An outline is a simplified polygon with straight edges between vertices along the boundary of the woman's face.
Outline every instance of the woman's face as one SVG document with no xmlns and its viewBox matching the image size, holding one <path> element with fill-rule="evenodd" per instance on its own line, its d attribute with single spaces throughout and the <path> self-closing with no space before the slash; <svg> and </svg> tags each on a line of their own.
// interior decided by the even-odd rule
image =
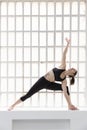
<svg viewBox="0 0 87 130">
<path fill-rule="evenodd" d="M 74 76 L 74 74 L 78 71 L 76 69 L 72 68 L 70 69 L 69 70 L 69 74 L 70 76 Z"/>
</svg>

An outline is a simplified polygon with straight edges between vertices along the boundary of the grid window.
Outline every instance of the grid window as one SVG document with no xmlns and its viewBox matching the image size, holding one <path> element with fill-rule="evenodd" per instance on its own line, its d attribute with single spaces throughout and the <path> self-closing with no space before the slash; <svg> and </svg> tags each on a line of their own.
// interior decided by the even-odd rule
<svg viewBox="0 0 87 130">
<path fill-rule="evenodd" d="M 0 107 L 6 107 L 13 103 L 16 100 L 26 93 L 37 80 L 39 77 L 44 75 L 47 71 L 51 70 L 55 65 L 57 68 L 60 64 L 63 50 L 66 45 L 65 40 L 66 37 L 71 38 L 71 43 L 70 48 L 67 54 L 67 68 L 71 67 L 75 67 L 78 71 L 78 73 L 76 77 L 76 81 L 74 87 L 69 86 L 70 88 L 71 96 L 72 100 L 77 106 L 82 107 L 86 106 L 84 97 L 85 93 L 86 83 L 86 66 L 87 60 L 86 56 L 87 42 L 87 37 L 86 39 L 87 33 L 86 29 L 87 19 L 86 14 L 87 10 L 87 6 L 85 1 L 80 0 L 80 1 L 76 0 L 71 2 L 72 1 L 59 1 L 59 0 L 51 2 L 47 2 L 43 0 L 43 2 L 31 1 L 32 2 L 24 1 L 20 2 L 16 1 L 10 2 L 9 0 L 8 2 L 4 0 L 5 1 L 0 1 L 0 87 Z M 66 101 L 64 97 L 60 92 L 48 90 L 43 89 L 37 93 L 33 96 L 32 96 L 31 100 L 27 100 L 22 106 L 27 107 L 59 107 L 66 107 Z M 21 107 L 21 105 L 18 106 Z"/>
</svg>

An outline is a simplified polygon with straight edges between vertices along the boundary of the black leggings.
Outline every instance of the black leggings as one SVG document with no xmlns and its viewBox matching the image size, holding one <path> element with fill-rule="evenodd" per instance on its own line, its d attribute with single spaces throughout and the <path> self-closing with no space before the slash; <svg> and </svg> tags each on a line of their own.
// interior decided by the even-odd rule
<svg viewBox="0 0 87 130">
<path fill-rule="evenodd" d="M 51 82 L 47 80 L 43 77 L 41 77 L 31 88 L 25 95 L 20 98 L 22 100 L 20 101 L 25 101 L 26 99 L 30 97 L 37 92 L 42 89 L 47 89 L 56 91 L 57 90 L 63 91 L 61 85 L 61 84 L 53 82 Z M 70 94 L 67 86 L 67 90 L 68 96 Z"/>
</svg>

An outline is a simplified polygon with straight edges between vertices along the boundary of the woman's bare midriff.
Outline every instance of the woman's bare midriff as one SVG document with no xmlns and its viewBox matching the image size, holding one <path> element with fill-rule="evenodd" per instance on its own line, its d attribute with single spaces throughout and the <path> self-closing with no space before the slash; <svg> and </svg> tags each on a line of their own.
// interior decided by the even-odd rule
<svg viewBox="0 0 87 130">
<path fill-rule="evenodd" d="M 51 81 L 49 82 L 54 82 L 55 80 L 54 74 L 52 70 L 50 71 L 44 76 L 46 80 Z"/>
</svg>

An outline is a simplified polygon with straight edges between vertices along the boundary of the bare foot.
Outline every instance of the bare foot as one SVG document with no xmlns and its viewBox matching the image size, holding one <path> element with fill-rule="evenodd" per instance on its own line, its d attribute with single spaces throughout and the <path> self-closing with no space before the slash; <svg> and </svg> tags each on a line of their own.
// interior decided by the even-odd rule
<svg viewBox="0 0 87 130">
<path fill-rule="evenodd" d="M 10 106 L 8 109 L 8 111 L 9 111 L 13 110 L 14 106 Z"/>
</svg>

